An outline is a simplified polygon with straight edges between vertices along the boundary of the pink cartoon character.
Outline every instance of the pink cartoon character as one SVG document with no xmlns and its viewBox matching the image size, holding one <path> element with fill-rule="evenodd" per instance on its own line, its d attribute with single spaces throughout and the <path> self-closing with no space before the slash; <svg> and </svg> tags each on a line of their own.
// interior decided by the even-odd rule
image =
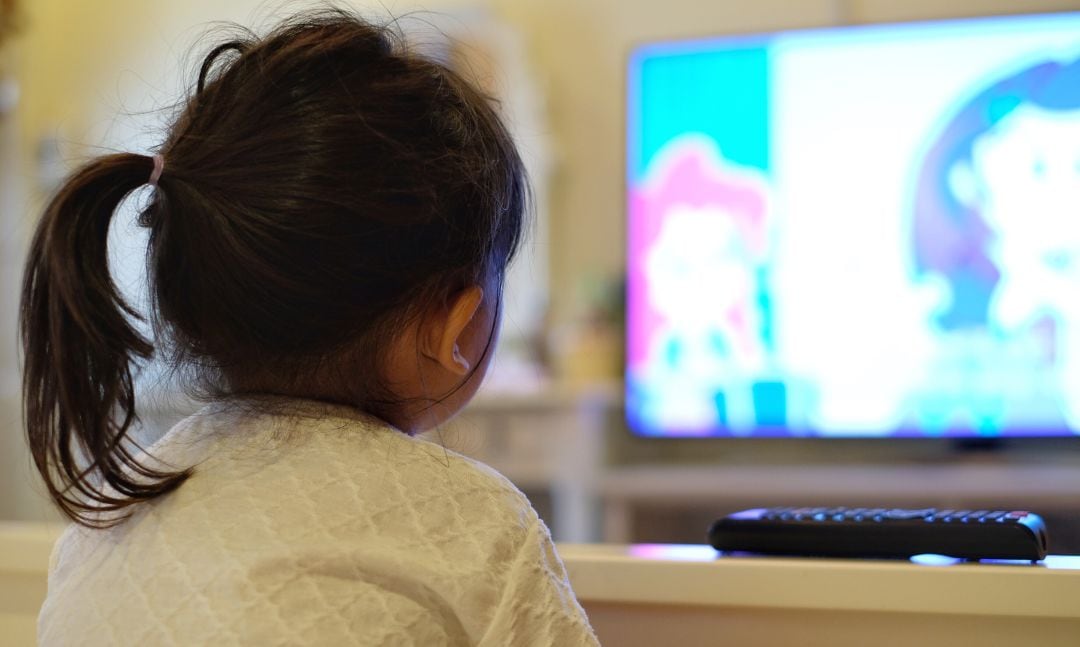
<svg viewBox="0 0 1080 647">
<path fill-rule="evenodd" d="M 632 226 L 630 245 L 632 284 L 648 288 L 629 293 L 630 320 L 635 323 L 629 335 L 631 397 L 640 397 L 641 427 L 692 435 L 711 433 L 722 427 L 733 432 L 755 426 L 755 405 L 748 385 L 769 367 L 769 313 L 763 283 L 769 251 L 768 192 L 761 172 L 726 163 L 714 141 L 702 135 L 685 135 L 669 143 L 652 164 L 642 189 L 631 196 Z"/>
</svg>

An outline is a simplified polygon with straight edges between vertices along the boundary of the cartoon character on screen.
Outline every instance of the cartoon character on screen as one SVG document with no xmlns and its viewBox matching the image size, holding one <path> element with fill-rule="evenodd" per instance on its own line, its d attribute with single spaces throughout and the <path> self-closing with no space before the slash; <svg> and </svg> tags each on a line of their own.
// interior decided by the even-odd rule
<svg viewBox="0 0 1080 647">
<path fill-rule="evenodd" d="M 767 252 L 767 189 L 760 173 L 725 162 L 713 141 L 702 136 L 685 136 L 670 143 L 656 158 L 644 192 L 636 198 L 645 220 L 652 223 L 650 236 L 642 261 L 648 287 L 647 302 L 657 324 L 648 336 L 644 413 L 660 427 L 686 434 L 705 433 L 722 427 L 750 429 L 756 423 L 751 383 L 767 367 L 767 308 L 761 283 Z"/>
<path fill-rule="evenodd" d="M 1061 425 L 1080 430 L 1080 60 L 1069 62 L 1041 61 L 990 85 L 962 104 L 925 155 L 917 180 L 913 219 L 916 266 L 919 272 L 943 278 L 949 297 L 937 313 L 935 325 L 944 338 L 942 365 L 932 370 L 954 388 L 976 426 L 990 432 L 1004 424 Z M 1048 407 L 1044 399 L 1048 389 L 1057 403 Z M 942 410 L 928 415 L 956 415 Z"/>
</svg>

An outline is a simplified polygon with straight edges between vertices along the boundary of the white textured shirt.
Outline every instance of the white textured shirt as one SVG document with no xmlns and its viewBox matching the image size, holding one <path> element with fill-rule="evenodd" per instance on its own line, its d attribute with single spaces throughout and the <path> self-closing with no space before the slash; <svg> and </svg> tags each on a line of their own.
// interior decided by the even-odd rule
<svg viewBox="0 0 1080 647">
<path fill-rule="evenodd" d="M 39 618 L 39 641 L 45 645 L 596 645 L 596 640 L 570 586 L 547 529 L 519 490 L 490 468 L 344 407 L 298 401 L 273 413 L 217 406 L 184 420 L 150 449 L 154 458 L 175 467 L 195 466 L 193 475 L 174 492 L 134 507 L 132 516 L 119 525 L 102 531 L 72 525 L 56 544 L 50 568 L 48 596 Z"/>
</svg>

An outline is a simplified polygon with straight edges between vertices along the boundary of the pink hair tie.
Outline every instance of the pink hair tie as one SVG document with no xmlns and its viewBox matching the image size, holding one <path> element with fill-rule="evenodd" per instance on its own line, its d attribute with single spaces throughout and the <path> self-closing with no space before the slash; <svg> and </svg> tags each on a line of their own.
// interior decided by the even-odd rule
<svg viewBox="0 0 1080 647">
<path fill-rule="evenodd" d="M 154 165 L 153 170 L 147 183 L 152 186 L 157 186 L 158 181 L 160 178 L 164 169 L 164 160 L 163 156 L 159 154 L 155 154 L 152 159 Z"/>
</svg>

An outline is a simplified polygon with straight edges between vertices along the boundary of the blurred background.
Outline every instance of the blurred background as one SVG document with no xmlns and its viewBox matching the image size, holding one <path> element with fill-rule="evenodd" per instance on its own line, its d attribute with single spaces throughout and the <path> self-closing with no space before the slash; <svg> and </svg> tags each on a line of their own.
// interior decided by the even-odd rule
<svg viewBox="0 0 1080 647">
<path fill-rule="evenodd" d="M 527 491 L 560 540 L 702 542 L 707 523 L 721 514 L 758 505 L 852 505 L 966 508 L 1031 508 L 1047 516 L 1056 552 L 1080 552 L 1080 451 L 1073 439 L 1040 439 L 983 447 L 935 440 L 659 439 L 634 436 L 625 427 L 622 411 L 623 317 L 625 262 L 625 95 L 627 56 L 634 45 L 653 41 L 803 28 L 1080 9 L 1077 0 L 757 0 L 750 2 L 727 0 L 429 0 L 425 2 L 352 2 L 371 18 L 411 14 L 402 24 L 420 46 L 464 69 L 497 96 L 523 151 L 537 190 L 537 223 L 531 245 L 515 267 L 507 290 L 511 301 L 495 369 L 484 391 L 458 422 L 436 433 L 439 441 L 490 462 Z M 248 0 L 167 2 L 126 0 L 0 0 L 0 427 L 0 519 L 50 519 L 55 517 L 32 473 L 21 435 L 15 323 L 23 253 L 42 202 L 62 177 L 85 157 L 112 150 L 153 151 L 174 103 L 188 89 L 202 48 L 195 44 L 215 20 L 258 27 L 307 4 Z M 117 221 L 111 251 L 117 280 L 137 302 L 141 283 L 141 234 L 127 218 Z M 144 433 L 156 435 L 194 406 L 168 393 L 147 399 Z"/>
</svg>

